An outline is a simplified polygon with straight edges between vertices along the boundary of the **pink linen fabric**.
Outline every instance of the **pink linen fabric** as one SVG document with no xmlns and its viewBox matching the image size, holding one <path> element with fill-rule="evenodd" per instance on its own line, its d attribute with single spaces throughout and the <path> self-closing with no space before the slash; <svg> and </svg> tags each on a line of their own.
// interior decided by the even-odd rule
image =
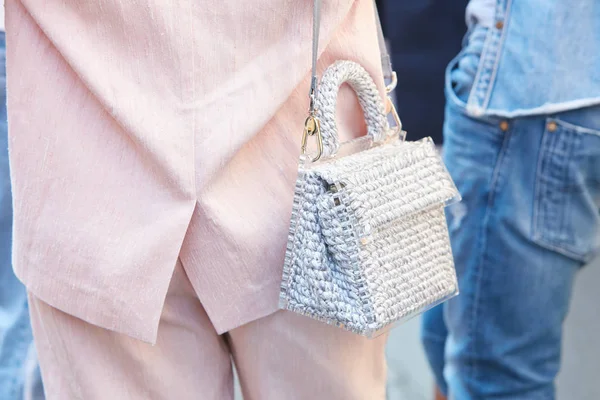
<svg viewBox="0 0 600 400">
<path fill-rule="evenodd" d="M 14 269 L 34 297 L 56 309 L 100 327 L 152 343 L 156 342 L 163 304 L 178 258 L 218 335 L 276 312 L 303 123 L 308 105 L 312 0 L 94 0 L 6 0 L 9 145 L 14 201 Z M 319 70 L 339 59 L 356 60 L 382 83 L 372 0 L 330 0 L 323 2 Z M 338 119 L 346 137 L 364 132 L 361 110 L 350 89 L 341 92 Z"/>
<path fill-rule="evenodd" d="M 156 345 L 151 345 L 111 331 L 94 326 L 50 306 L 35 297 L 30 296 L 32 322 L 43 375 L 47 400 L 106 400 L 176 399 L 233 400 L 233 383 L 232 360 L 236 367 L 245 400 L 385 400 L 386 367 L 384 353 L 386 336 L 371 340 L 289 312 L 280 311 L 232 330 L 223 336 L 217 334 L 182 267 L 178 263 L 170 285 L 160 323 Z"/>
</svg>

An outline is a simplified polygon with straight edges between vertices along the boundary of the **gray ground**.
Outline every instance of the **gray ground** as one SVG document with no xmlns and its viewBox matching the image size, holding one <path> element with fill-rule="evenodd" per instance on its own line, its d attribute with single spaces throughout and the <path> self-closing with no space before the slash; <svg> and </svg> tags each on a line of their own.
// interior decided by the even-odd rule
<svg viewBox="0 0 600 400">
<path fill-rule="evenodd" d="M 595 386 L 596 380 L 600 380 L 600 290 L 600 259 L 588 266 L 580 273 L 576 283 L 571 309 L 566 324 L 563 352 L 563 366 L 557 383 L 558 393 L 558 400 L 587 400 L 600 399 L 600 386 Z M 419 339 L 420 319 L 416 318 L 392 330 L 388 348 L 388 400 L 427 400 L 432 399 L 433 378 L 429 370 Z M 238 394 L 237 398 L 242 399 L 237 388 Z"/>
</svg>

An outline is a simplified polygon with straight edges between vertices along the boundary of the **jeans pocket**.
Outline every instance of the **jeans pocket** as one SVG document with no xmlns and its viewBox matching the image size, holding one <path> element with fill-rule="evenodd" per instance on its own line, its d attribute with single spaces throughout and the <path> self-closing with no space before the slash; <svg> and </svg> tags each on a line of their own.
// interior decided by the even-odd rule
<svg viewBox="0 0 600 400">
<path fill-rule="evenodd" d="M 533 225 L 533 240 L 540 245 L 582 262 L 588 262 L 600 248 L 600 131 L 584 128 L 553 118 L 548 118 L 542 140 L 540 156 L 538 160 Z"/>
<path fill-rule="evenodd" d="M 449 100 L 453 101 L 456 105 L 466 106 L 466 104 L 477 75 L 487 33 L 487 28 L 477 26 L 470 31 L 461 52 L 451 61 L 446 70 L 446 93 Z"/>
</svg>

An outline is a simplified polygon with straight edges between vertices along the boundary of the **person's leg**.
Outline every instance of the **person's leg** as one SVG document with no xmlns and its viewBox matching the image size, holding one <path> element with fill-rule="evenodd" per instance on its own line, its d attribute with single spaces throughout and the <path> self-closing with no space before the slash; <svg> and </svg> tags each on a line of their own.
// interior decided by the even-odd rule
<svg viewBox="0 0 600 400">
<path fill-rule="evenodd" d="M 217 335 L 194 291 L 182 267 L 178 263 L 170 285 L 160 323 L 157 342 L 154 346 L 108 330 L 97 327 L 53 308 L 37 298 L 30 296 L 32 323 L 48 400 L 104 400 L 108 399 L 131 400 L 149 399 L 156 400 L 176 399 L 180 400 L 191 399 L 222 400 L 233 399 L 233 374 L 228 347 L 223 338 Z"/>
<path fill-rule="evenodd" d="M 478 141 L 476 134 L 498 129 L 498 121 L 476 121 L 462 116 L 463 112 L 457 103 L 464 104 L 468 98 L 477 69 L 487 30 L 483 28 L 477 28 L 470 35 L 467 46 L 446 71 L 447 95 L 452 91 L 447 103 L 444 126 L 445 143 L 443 152 L 445 161 L 463 197 L 462 201 L 449 207 L 446 212 L 451 242 L 456 264 L 463 263 L 456 257 L 461 251 L 466 259 L 471 251 L 476 252 L 477 236 L 474 232 L 479 232 L 487 203 L 487 195 L 493 175 L 492 163 L 496 160 L 501 143 L 501 135 L 482 135 Z M 446 343 L 448 332 L 444 318 L 444 311 L 447 305 L 443 304 L 425 313 L 422 320 L 421 339 L 436 382 L 436 396 L 441 399 L 449 393 L 444 376 Z M 473 163 L 455 163 L 453 156 L 453 146 L 467 145 L 474 150 L 471 152 Z M 473 138 L 472 143 L 464 143 L 454 140 L 461 132 Z"/>
<path fill-rule="evenodd" d="M 445 319 L 449 333 L 446 345 L 444 374 L 450 397 L 459 400 L 482 399 L 554 399 L 554 378 L 559 372 L 562 326 L 568 308 L 574 276 L 581 265 L 597 251 L 600 232 L 600 108 L 579 110 L 549 118 L 535 117 L 504 121 L 477 120 L 468 116 L 456 105 L 447 115 L 445 161 L 463 196 L 463 202 L 450 210 L 450 226 L 461 295 L 445 304 Z"/>
<path fill-rule="evenodd" d="M 374 339 L 369 339 L 317 321 L 286 311 L 281 311 L 228 332 L 229 340 L 245 400 L 297 400 L 312 399 L 343 400 L 385 400 L 386 367 L 384 350 L 387 334 Z"/>
<path fill-rule="evenodd" d="M 469 281 L 463 275 L 478 262 L 481 244 L 481 233 L 488 203 L 488 195 L 494 175 L 493 165 L 497 160 L 502 141 L 501 134 L 493 134 L 497 131 L 501 133 L 501 129 L 495 124 L 469 120 L 465 117 L 456 114 L 450 107 L 447 111 L 444 154 L 445 161 L 463 197 L 462 201 L 449 207 L 447 211 L 447 216 L 453 252 L 459 281 L 460 300 L 469 295 Z M 446 303 L 441 306 L 426 313 L 423 318 L 422 337 L 424 346 L 439 388 L 443 395 L 448 395 L 448 387 L 444 372 L 447 362 L 446 358 L 448 329 L 444 316 L 450 303 Z M 456 140 L 455 131 L 463 132 L 467 141 Z M 457 157 L 455 153 L 463 151 L 463 157 Z"/>
<path fill-rule="evenodd" d="M 443 303 L 423 314 L 422 319 L 421 340 L 424 346 L 425 353 L 435 378 L 436 388 L 435 400 L 443 399 L 447 392 L 447 386 L 443 376 L 445 351 L 445 345 L 448 332 L 443 317 Z"/>
<path fill-rule="evenodd" d="M 450 207 L 447 215 L 461 294 L 444 305 L 445 319 L 439 312 L 431 311 L 424 320 L 424 341 L 428 355 L 435 354 L 438 361 L 431 363 L 438 377 L 444 371 L 440 386 L 447 384 L 450 397 L 459 400 L 494 398 L 499 399 L 554 399 L 554 379 L 559 369 L 562 325 L 568 306 L 573 279 L 578 267 L 599 247 L 600 231 L 600 108 L 591 108 L 558 115 L 558 119 L 535 117 L 508 121 L 470 117 L 464 108 L 479 62 L 485 29 L 475 29 L 462 53 L 449 67 L 446 79 L 447 108 L 444 131 L 445 138 L 444 159 L 463 197 L 463 201 Z M 440 326 L 448 329 L 444 363 L 439 362 L 440 341 L 433 341 L 427 338 L 444 336 Z"/>
</svg>

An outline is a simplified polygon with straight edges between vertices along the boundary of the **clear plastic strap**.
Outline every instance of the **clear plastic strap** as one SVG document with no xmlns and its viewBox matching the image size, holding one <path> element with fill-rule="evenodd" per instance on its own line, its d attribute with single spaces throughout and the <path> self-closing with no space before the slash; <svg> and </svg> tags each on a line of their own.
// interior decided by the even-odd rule
<svg viewBox="0 0 600 400">
<path fill-rule="evenodd" d="M 320 23 L 320 14 L 321 0 L 314 0 L 313 11 L 313 27 L 312 50 L 312 56 L 311 83 L 309 95 L 310 99 L 310 106 L 309 110 L 311 115 L 314 115 L 317 85 L 317 70 L 318 48 L 319 41 Z"/>
<path fill-rule="evenodd" d="M 393 70 L 391 62 L 391 58 L 387 49 L 386 43 L 376 3 L 374 0 L 373 5 L 375 13 L 375 20 L 377 25 L 378 37 L 378 44 L 380 49 L 382 69 L 385 81 L 387 92 L 389 93 L 395 88 L 396 84 L 396 76 Z"/>
<path fill-rule="evenodd" d="M 313 27 L 312 50 L 312 62 L 311 83 L 309 95 L 310 99 L 310 115 L 314 115 L 315 107 L 315 102 L 318 82 L 317 73 L 318 46 L 319 42 L 320 22 L 321 0 L 314 0 L 313 11 Z M 394 89 L 396 84 L 396 77 L 391 64 L 391 59 L 387 50 L 380 19 L 375 1 L 373 1 L 373 5 L 375 13 L 375 17 L 378 33 L 378 42 L 380 50 L 382 67 L 386 86 L 388 94 Z"/>
</svg>

